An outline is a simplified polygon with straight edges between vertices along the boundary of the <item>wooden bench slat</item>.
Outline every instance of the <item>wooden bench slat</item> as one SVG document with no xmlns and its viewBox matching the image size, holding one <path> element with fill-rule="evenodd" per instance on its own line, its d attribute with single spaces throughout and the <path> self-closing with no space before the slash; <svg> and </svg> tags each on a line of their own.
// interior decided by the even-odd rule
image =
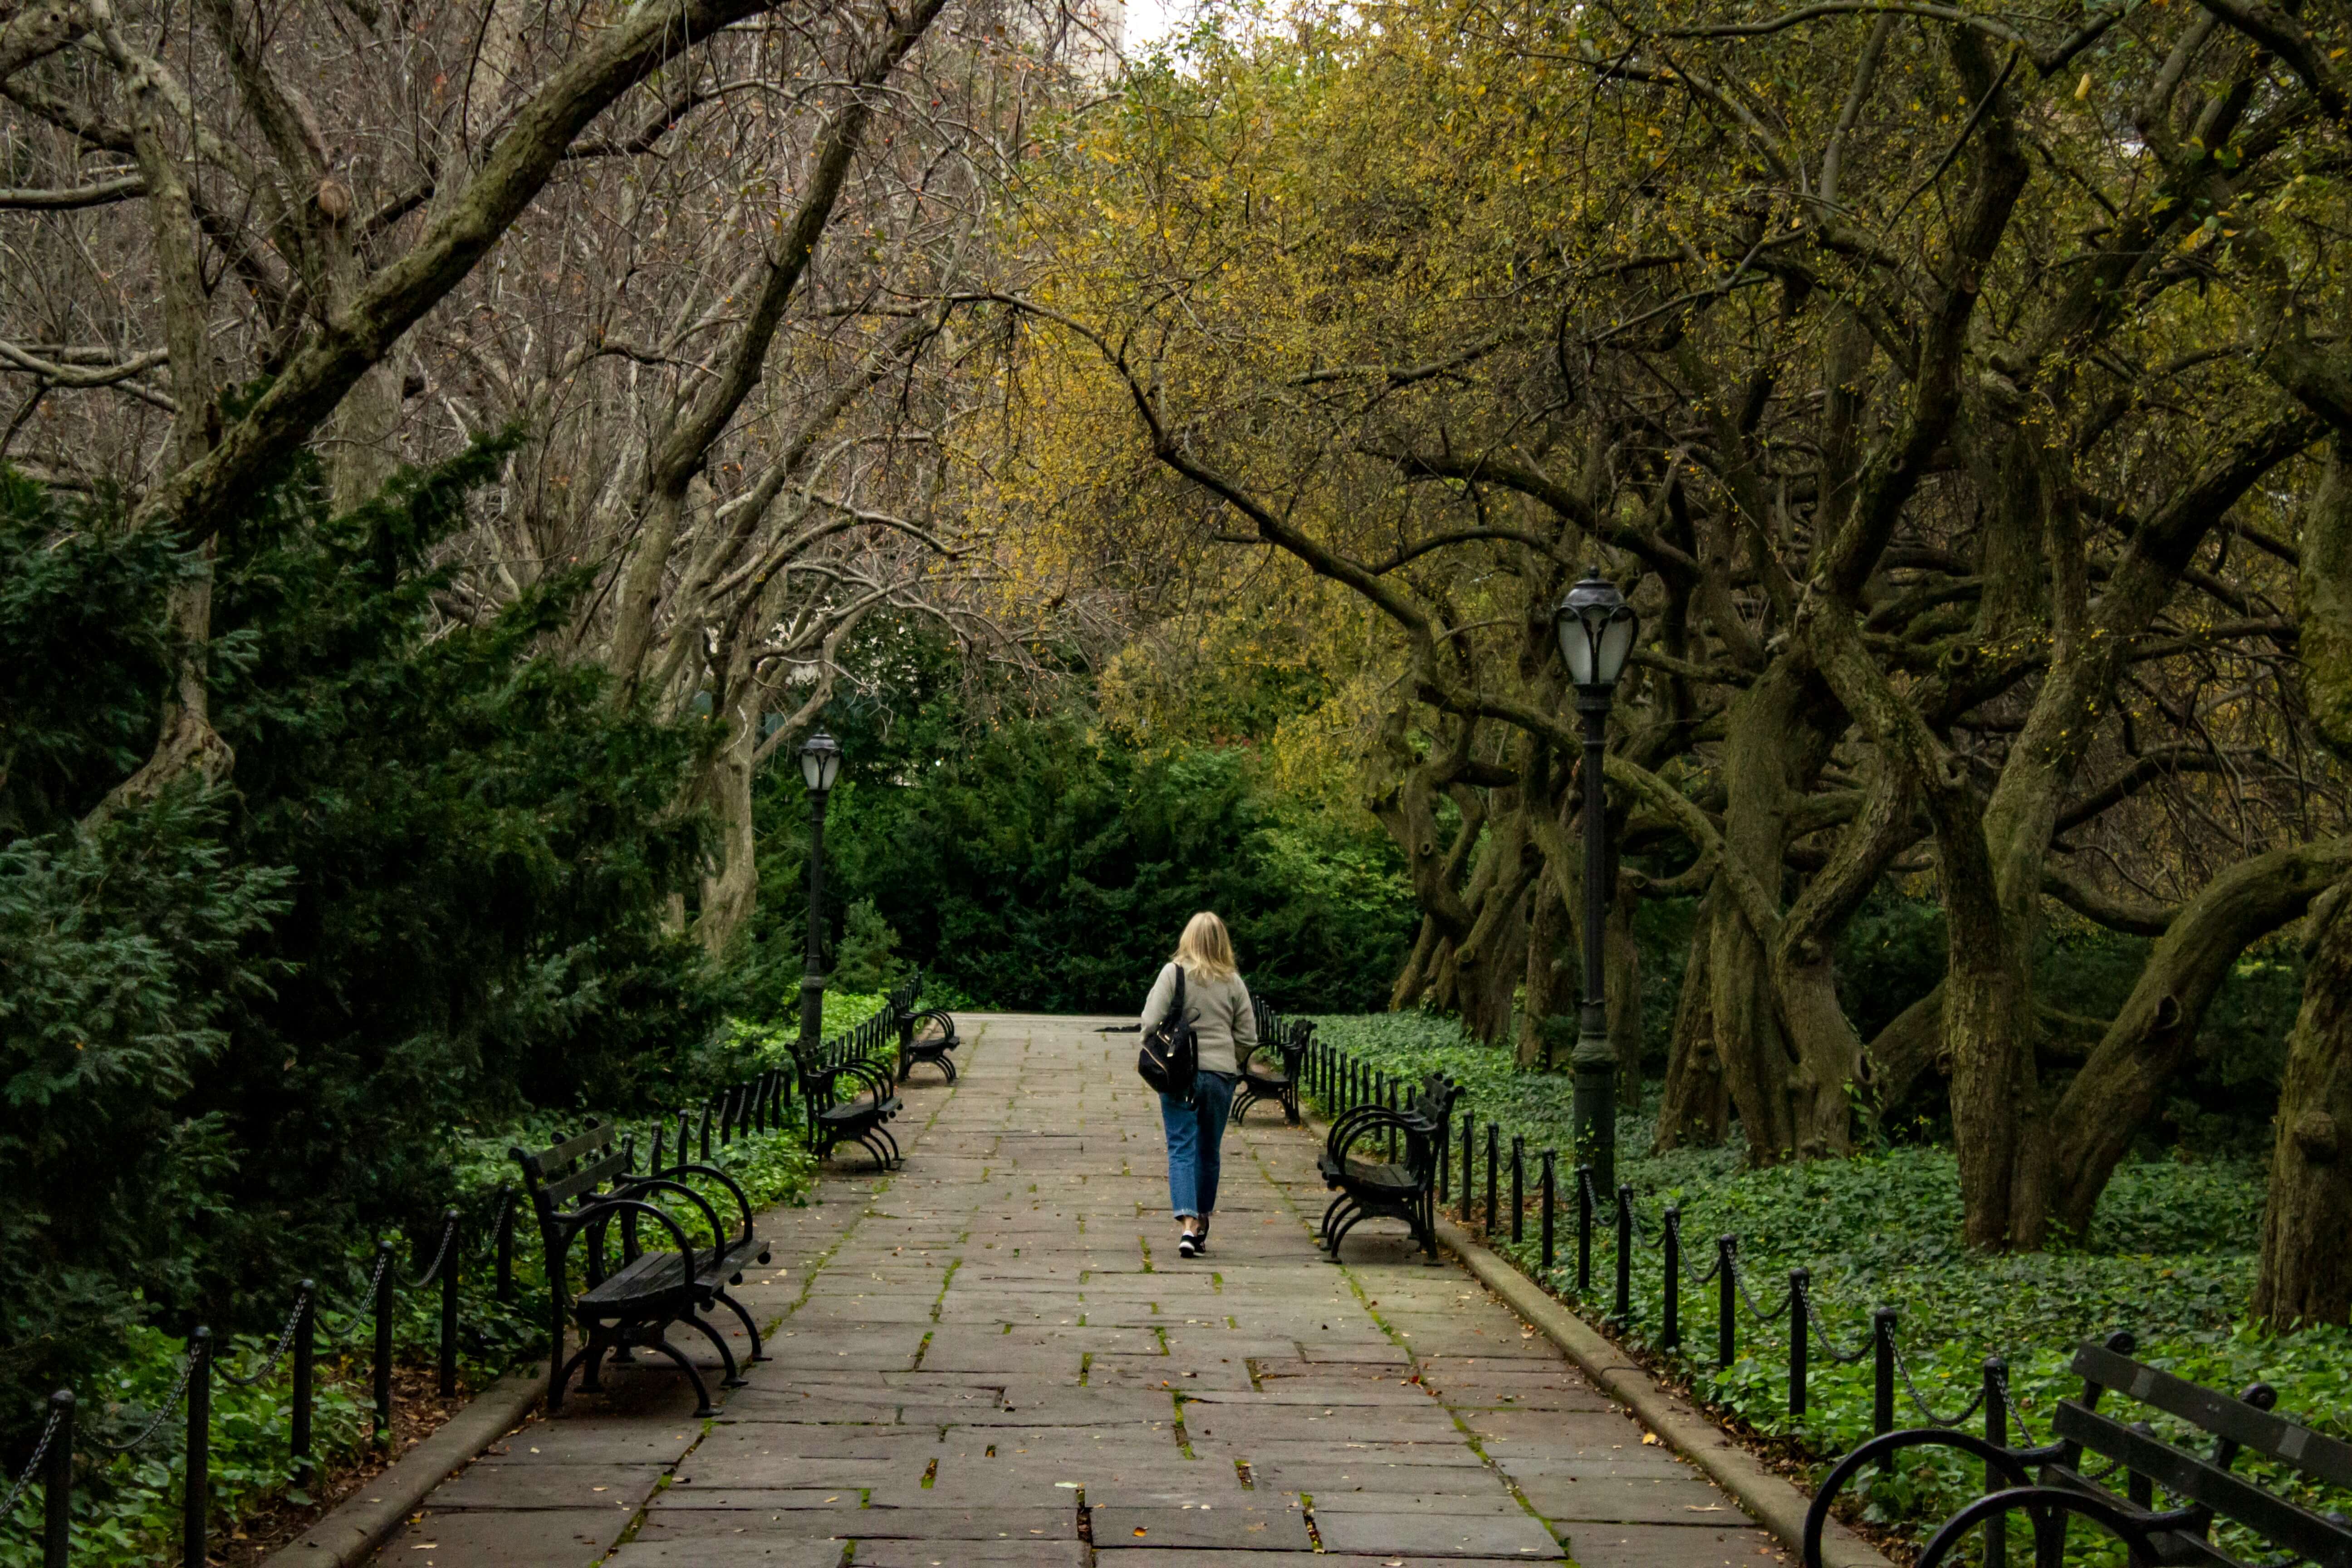
<svg viewBox="0 0 2352 1568">
<path fill-rule="evenodd" d="M 2205 1507 L 2326 1568 L 2352 1568 L 2352 1526 L 2339 1526 L 2210 1461 L 2091 1409 L 2077 1399 L 2064 1399 L 2057 1405 L 2053 1424 L 2056 1436 L 2122 1462 L 2125 1468 L 2146 1477 L 2175 1496 Z"/>
<path fill-rule="evenodd" d="M 542 1171 L 557 1168 L 584 1153 L 614 1142 L 616 1134 L 610 1123 L 597 1123 L 581 1132 L 562 1140 L 534 1156 Z"/>
<path fill-rule="evenodd" d="M 2352 1446 L 2248 1404 L 2138 1362 L 2094 1342 L 2079 1347 L 2072 1370 L 2084 1379 L 2240 1444 L 2247 1449 L 2293 1465 L 2324 1484 L 2352 1490 Z"/>
<path fill-rule="evenodd" d="M 614 1175 L 625 1172 L 630 1160 L 625 1151 L 616 1149 L 602 1158 L 590 1162 L 566 1176 L 547 1182 L 541 1190 L 541 1194 L 549 1205 L 561 1206 L 578 1195 L 590 1191 Z"/>
</svg>

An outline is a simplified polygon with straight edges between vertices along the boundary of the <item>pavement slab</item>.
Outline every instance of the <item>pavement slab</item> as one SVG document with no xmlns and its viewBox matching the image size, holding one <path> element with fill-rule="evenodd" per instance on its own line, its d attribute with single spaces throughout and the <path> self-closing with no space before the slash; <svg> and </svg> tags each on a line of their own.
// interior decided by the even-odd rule
<svg viewBox="0 0 2352 1568">
<path fill-rule="evenodd" d="M 1450 1261 L 1433 1268 L 1393 1225 L 1352 1232 L 1344 1268 L 1324 1258 L 1311 1235 L 1325 1201 L 1311 1135 L 1265 1114 L 1228 1133 L 1220 1207 L 1204 1257 L 1180 1259 L 1167 1203 L 1157 1100 L 1131 1073 L 1132 1046 L 1097 1032 L 1110 1019 L 962 1016 L 961 1079 L 950 1088 L 919 1074 L 896 1128 L 908 1162 L 885 1176 L 851 1152 L 824 1171 L 811 1205 L 761 1216 L 777 1261 L 748 1274 L 740 1294 L 761 1324 L 769 1352 L 707 1423 L 658 1363 L 610 1369 L 601 1394 L 572 1394 L 559 1418 L 533 1417 L 437 1489 L 376 1561 L 404 1568 L 939 1568 L 1017 1564 L 1050 1568 L 1402 1568 L 1544 1563 L 1584 1568 L 1759 1568 L 1789 1559 L 1726 1495 L 1648 1436 L 1549 1344 Z"/>
</svg>

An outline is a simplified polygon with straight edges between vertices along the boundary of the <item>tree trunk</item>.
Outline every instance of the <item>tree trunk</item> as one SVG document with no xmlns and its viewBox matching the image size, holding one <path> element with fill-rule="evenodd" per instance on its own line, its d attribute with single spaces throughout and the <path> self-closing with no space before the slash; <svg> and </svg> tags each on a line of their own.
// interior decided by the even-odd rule
<svg viewBox="0 0 2352 1568">
<path fill-rule="evenodd" d="M 2053 1118 L 2054 1221 L 2078 1237 L 2086 1233 L 2101 1194 L 2121 1158 L 2191 1052 L 2205 1010 L 2247 946 L 2305 912 L 2313 899 L 2352 871 L 2352 837 L 2273 851 L 2236 866 L 2213 879 L 2179 914 L 2152 951 L 2131 994 L 2062 1097 Z"/>
<path fill-rule="evenodd" d="M 2275 1130 L 2260 1273 L 2251 1311 L 2275 1330 L 2352 1323 L 2352 879 L 2323 894 L 2309 916 L 2304 998 L 2286 1066 Z"/>
<path fill-rule="evenodd" d="M 2315 899 L 2306 927 L 2304 998 L 2286 1066 L 2275 1130 L 2260 1275 L 2252 1310 L 2275 1329 L 2352 1322 L 2352 877 Z M 2316 729 L 2338 759 L 2352 760 L 2352 484 L 2346 471 L 2352 437 L 2339 431 L 2326 479 L 2305 517 L 2296 597 L 2305 699 Z"/>
<path fill-rule="evenodd" d="M 1940 1076 L 1948 1072 L 1948 1062 L 1943 1058 L 1942 998 L 1944 986 L 1941 982 L 1888 1022 L 1866 1048 L 1873 1103 L 1883 1124 L 1895 1119 L 1909 1098 L 1919 1077 L 1931 1073 Z"/>
<path fill-rule="evenodd" d="M 1497 963 L 1509 973 L 1509 929 L 1534 870 L 1527 851 L 1526 818 L 1517 807 L 1517 790 L 1496 790 L 1489 804 L 1490 831 L 1486 834 L 1462 903 L 1471 917 L 1467 931 L 1440 958 L 1433 1000 L 1435 1005 L 1458 1011 L 1474 1037 L 1491 1043 L 1503 1037 L 1509 1028 L 1507 989 L 1500 1015 L 1496 1009 L 1490 974 Z"/>
<path fill-rule="evenodd" d="M 1787 1084 L 1790 1121 L 1795 1152 L 1803 1158 L 1843 1157 L 1852 1153 L 1854 1093 L 1866 1073 L 1862 1043 L 1837 995 L 1832 963 L 1825 951 L 1807 962 L 1784 967 L 1780 977 L 1779 1003 L 1788 1035 L 1799 1046 Z"/>
<path fill-rule="evenodd" d="M 753 819 L 753 755 L 758 746 L 757 714 L 745 723 L 739 714 L 708 766 L 702 794 L 719 829 L 719 860 L 701 883 L 699 910 L 694 927 L 696 936 L 713 957 L 724 957 L 748 925 L 756 906 L 758 879 Z"/>
<path fill-rule="evenodd" d="M 1549 1020 L 1561 1010 L 1561 983 L 1568 977 L 1560 960 L 1561 938 L 1568 926 L 1561 902 L 1547 877 L 1538 879 L 1534 894 L 1523 983 L 1523 1000 L 1515 1055 L 1517 1065 L 1524 1071 L 1549 1065 Z"/>
<path fill-rule="evenodd" d="M 1606 1016 L 1608 1033 L 1619 1064 L 1617 1099 L 1620 1111 L 1638 1113 L 1643 1104 L 1643 1012 L 1641 990 L 1641 955 L 1632 925 L 1640 897 L 1629 879 L 1621 878 L 1604 927 Z"/>
<path fill-rule="evenodd" d="M 1391 1011 L 1400 1011 L 1414 1006 L 1427 989 L 1433 968 L 1438 938 L 1438 927 L 1433 916 L 1424 913 L 1415 942 L 1392 987 L 1389 1007 Z"/>
<path fill-rule="evenodd" d="M 1713 945 L 1714 907 L 1725 896 L 1712 887 L 1700 903 L 1686 961 L 1662 1092 L 1654 1151 L 1662 1152 L 1685 1145 L 1712 1147 L 1721 1142 L 1728 1128 L 1729 1100 L 1714 1037 L 1708 966 Z"/>
</svg>

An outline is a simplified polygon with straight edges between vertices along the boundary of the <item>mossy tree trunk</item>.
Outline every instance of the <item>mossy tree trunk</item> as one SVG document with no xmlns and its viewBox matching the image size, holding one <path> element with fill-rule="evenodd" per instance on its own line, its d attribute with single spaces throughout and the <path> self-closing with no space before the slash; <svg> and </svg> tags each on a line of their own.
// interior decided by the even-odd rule
<svg viewBox="0 0 2352 1568">
<path fill-rule="evenodd" d="M 2304 999 L 2290 1049 L 2276 1121 L 2261 1265 L 2252 1311 L 2277 1328 L 2352 1322 L 2352 876 L 2316 899 L 2306 925 Z M 2345 471 L 2352 454 L 2352 427 L 2339 426 L 2328 475 L 2306 514 L 2298 578 L 2298 619 L 2307 702 L 2318 732 L 2339 757 L 2352 761 L 2352 478 Z"/>
<path fill-rule="evenodd" d="M 2277 1329 L 2352 1324 L 2352 878 L 2326 893 L 2309 916 L 2304 998 L 2288 1057 L 2276 1121 L 2258 1281 L 2252 1313 Z"/>
</svg>

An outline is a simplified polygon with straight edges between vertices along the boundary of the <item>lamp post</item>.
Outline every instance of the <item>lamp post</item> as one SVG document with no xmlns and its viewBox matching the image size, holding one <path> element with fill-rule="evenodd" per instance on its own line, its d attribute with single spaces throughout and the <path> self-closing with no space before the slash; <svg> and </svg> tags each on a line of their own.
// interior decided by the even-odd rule
<svg viewBox="0 0 2352 1568">
<path fill-rule="evenodd" d="M 826 804 L 840 770 L 843 750 L 827 731 L 819 729 L 803 742 L 798 752 L 811 804 L 811 828 L 805 956 L 802 987 L 800 1044 L 804 1050 L 813 1051 L 820 1042 L 822 997 L 825 983 L 822 954 L 824 868 L 824 831 Z"/>
<path fill-rule="evenodd" d="M 1572 1121 L 1580 1160 L 1591 1163 L 1597 1190 L 1614 1192 L 1615 1094 L 1618 1063 L 1607 1026 L 1603 938 L 1607 910 L 1609 861 L 1602 774 L 1607 716 L 1638 629 L 1638 617 L 1615 586 L 1595 574 L 1573 585 L 1557 610 L 1555 627 L 1583 726 L 1584 834 L 1582 988 L 1577 1041 L 1571 1055 L 1573 1079 Z"/>
</svg>

